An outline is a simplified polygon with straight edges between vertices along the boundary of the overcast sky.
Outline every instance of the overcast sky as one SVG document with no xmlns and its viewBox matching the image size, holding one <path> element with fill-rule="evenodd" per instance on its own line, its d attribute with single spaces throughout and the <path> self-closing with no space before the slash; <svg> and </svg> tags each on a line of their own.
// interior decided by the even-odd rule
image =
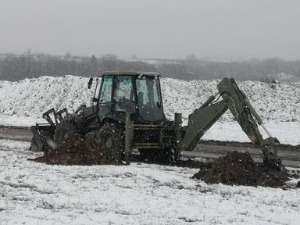
<svg viewBox="0 0 300 225">
<path fill-rule="evenodd" d="M 135 55 L 141 58 L 183 58 L 187 55 L 192 53 L 201 58 L 205 57 L 229 59 L 237 59 L 278 57 L 286 59 L 300 59 L 300 0 L 295 0 L 0 0 L 0 26 L 1 30 L 0 45 L 0 52 L 9 52 L 22 53 L 29 49 L 34 52 L 40 52 L 63 55 L 68 52 L 74 55 L 93 55 L 100 56 L 108 53 L 115 54 L 122 58 L 126 58 Z"/>
</svg>

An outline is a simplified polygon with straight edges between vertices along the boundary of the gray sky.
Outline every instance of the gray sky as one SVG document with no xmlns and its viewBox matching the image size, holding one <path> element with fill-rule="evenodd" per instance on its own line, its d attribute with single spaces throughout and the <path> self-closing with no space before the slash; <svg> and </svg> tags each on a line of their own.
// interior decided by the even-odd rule
<svg viewBox="0 0 300 225">
<path fill-rule="evenodd" d="M 205 57 L 229 59 L 236 59 L 278 57 L 286 59 L 300 59 L 300 0 L 294 0 L 0 0 L 0 28 L 1 32 L 0 45 L 0 52 L 10 52 L 21 53 L 30 49 L 34 52 L 41 52 L 64 55 L 68 52 L 74 55 L 93 55 L 100 56 L 108 53 L 115 54 L 123 58 L 132 56 L 158 58 L 183 58 L 187 55 L 192 53 L 199 57 Z"/>
</svg>

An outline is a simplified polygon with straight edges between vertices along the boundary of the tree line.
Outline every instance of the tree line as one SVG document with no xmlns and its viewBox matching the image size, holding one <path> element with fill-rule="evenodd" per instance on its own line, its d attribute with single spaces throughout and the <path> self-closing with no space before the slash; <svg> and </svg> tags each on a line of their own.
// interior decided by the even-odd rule
<svg viewBox="0 0 300 225">
<path fill-rule="evenodd" d="M 32 53 L 29 51 L 23 54 L 0 54 L 0 80 L 4 80 L 15 81 L 27 78 L 35 78 L 41 76 L 61 76 L 66 75 L 85 76 L 87 77 L 100 75 L 104 71 L 116 70 L 129 71 L 143 71 L 160 73 L 165 77 L 188 80 L 199 79 L 218 79 L 226 76 L 230 76 L 242 80 L 262 80 L 276 78 L 280 74 L 286 74 L 290 75 L 290 79 L 300 79 L 300 61 L 288 61 L 276 58 L 263 60 L 254 59 L 245 61 L 227 62 L 220 62 L 199 60 L 195 57 L 187 57 L 182 60 L 165 60 L 157 59 L 150 63 L 146 60 L 140 60 L 136 58 L 128 60 L 123 60 L 114 55 L 109 54 L 100 57 L 92 56 L 88 57 L 84 56 L 73 56 L 69 54 L 62 56 L 58 56 L 39 53 Z"/>
</svg>

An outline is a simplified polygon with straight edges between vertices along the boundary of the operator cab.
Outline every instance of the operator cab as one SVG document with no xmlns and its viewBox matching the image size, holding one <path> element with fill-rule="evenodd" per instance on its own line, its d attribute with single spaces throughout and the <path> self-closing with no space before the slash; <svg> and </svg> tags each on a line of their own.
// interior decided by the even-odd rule
<svg viewBox="0 0 300 225">
<path fill-rule="evenodd" d="M 158 122 L 164 120 L 165 118 L 163 111 L 161 92 L 160 86 L 159 75 L 154 73 L 117 72 L 107 72 L 102 75 L 101 86 L 100 85 L 99 95 L 97 99 L 98 113 L 100 120 L 109 117 L 116 117 L 117 119 L 124 116 L 124 112 L 129 111 L 135 117 L 134 120 L 143 123 L 149 123 Z"/>
</svg>

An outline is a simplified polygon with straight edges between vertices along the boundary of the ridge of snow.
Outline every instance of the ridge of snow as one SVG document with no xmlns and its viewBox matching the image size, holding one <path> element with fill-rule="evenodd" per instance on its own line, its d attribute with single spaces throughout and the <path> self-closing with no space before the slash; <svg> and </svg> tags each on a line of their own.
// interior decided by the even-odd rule
<svg viewBox="0 0 300 225">
<path fill-rule="evenodd" d="M 54 77 L 44 76 L 39 78 L 27 79 L 16 82 L 0 81 L 0 115 L 41 118 L 42 113 L 53 107 L 56 111 L 66 107 L 69 111 L 73 111 L 83 103 L 89 105 L 93 94 L 93 89 L 87 89 L 88 78 L 67 75 L 63 77 Z M 273 84 L 256 81 L 244 81 L 242 82 L 237 82 L 239 86 L 245 93 L 251 103 L 263 120 L 267 121 L 296 122 L 300 122 L 300 83 L 282 84 Z M 217 93 L 217 85 L 220 80 L 194 80 L 189 82 L 170 78 L 162 78 L 161 80 L 164 108 L 167 118 L 173 119 L 175 112 L 182 113 L 184 121 L 186 122 L 188 115 L 203 104 L 209 96 Z M 227 112 L 221 119 L 221 121 L 233 121 L 231 114 Z"/>
</svg>

